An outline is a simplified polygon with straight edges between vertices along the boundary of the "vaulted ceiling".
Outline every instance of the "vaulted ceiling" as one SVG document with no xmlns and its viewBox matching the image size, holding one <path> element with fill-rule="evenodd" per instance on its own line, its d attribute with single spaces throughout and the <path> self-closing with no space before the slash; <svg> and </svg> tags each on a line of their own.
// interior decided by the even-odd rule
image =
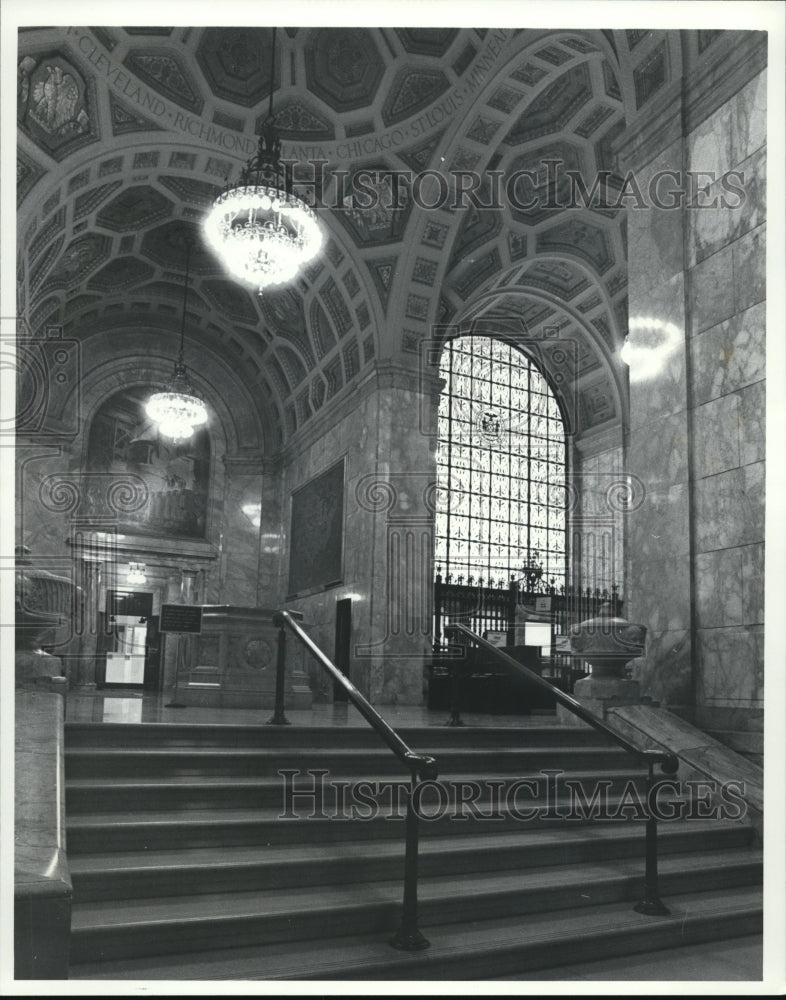
<svg viewBox="0 0 786 1000">
<path fill-rule="evenodd" d="M 346 186 L 359 169 L 435 171 L 454 181 L 457 171 L 499 171 L 505 177 L 555 160 L 589 178 L 606 169 L 617 186 L 614 142 L 634 115 L 681 69 L 678 33 L 477 29 L 288 28 L 277 32 L 275 69 L 271 75 L 269 27 L 74 27 L 21 30 L 18 57 L 18 292 L 20 313 L 33 334 L 54 323 L 93 349 L 91 364 L 149 341 L 147 361 L 174 357 L 183 294 L 184 236 L 194 238 L 187 320 L 186 362 L 210 395 L 210 363 L 232 373 L 265 429 L 265 449 L 272 452 L 334 397 L 355 383 L 376 358 L 416 365 L 420 344 L 436 324 L 465 323 L 479 317 L 514 315 L 531 333 L 548 328 L 583 341 L 577 375 L 596 398 L 611 377 L 602 365 L 619 346 L 627 322 L 625 210 L 550 207 L 545 187 L 534 208 L 454 206 L 454 187 L 432 208 L 422 207 L 405 187 L 396 207 L 384 178 L 376 185 L 381 202 L 370 210 L 337 194 L 341 172 Z M 324 253 L 295 284 L 263 296 L 228 277 L 201 239 L 201 221 L 217 193 L 253 153 L 270 92 L 272 77 L 275 119 L 284 136 L 284 155 L 301 162 L 296 175 L 304 186 L 320 160 L 325 181 L 320 219 L 327 238 Z M 595 406 L 595 423 L 611 419 L 608 410 Z"/>
</svg>

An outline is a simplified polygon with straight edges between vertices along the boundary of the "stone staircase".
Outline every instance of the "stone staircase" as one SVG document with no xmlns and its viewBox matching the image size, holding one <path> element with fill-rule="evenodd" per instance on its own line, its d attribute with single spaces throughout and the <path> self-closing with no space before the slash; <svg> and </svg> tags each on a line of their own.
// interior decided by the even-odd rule
<svg viewBox="0 0 786 1000">
<path fill-rule="evenodd" d="M 412 749 L 437 756 L 441 784 L 426 787 L 422 804 L 419 898 L 420 927 L 432 946 L 421 952 L 400 952 L 388 944 L 401 919 L 406 775 L 391 752 L 366 727 L 312 728 L 229 725 L 72 723 L 66 725 L 66 800 L 68 860 L 74 889 L 70 975 L 71 979 L 172 980 L 378 979 L 462 980 L 500 977 L 582 961 L 760 933 L 762 918 L 762 859 L 745 820 L 685 818 L 659 824 L 661 895 L 672 913 L 665 917 L 643 916 L 632 909 L 643 893 L 644 823 L 634 814 L 644 772 L 634 759 L 589 729 L 538 725 L 519 729 L 433 728 L 399 730 Z M 588 799 L 600 787 L 606 800 L 606 818 L 586 819 L 577 781 Z M 285 779 L 293 790 L 312 792 L 286 800 Z"/>
</svg>

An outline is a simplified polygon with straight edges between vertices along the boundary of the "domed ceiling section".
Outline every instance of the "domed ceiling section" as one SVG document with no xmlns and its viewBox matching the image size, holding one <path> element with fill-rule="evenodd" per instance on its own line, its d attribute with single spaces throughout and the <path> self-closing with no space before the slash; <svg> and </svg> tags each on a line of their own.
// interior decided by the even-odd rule
<svg viewBox="0 0 786 1000">
<path fill-rule="evenodd" d="M 406 28 L 291 28 L 277 31 L 275 72 L 271 72 L 270 29 L 263 27 L 31 28 L 18 36 L 18 306 L 34 331 L 55 323 L 84 340 L 122 322 L 158 332 L 175 343 L 179 328 L 186 238 L 193 239 L 185 363 L 195 363 L 204 350 L 229 361 L 251 395 L 271 401 L 274 449 L 332 398 L 352 385 L 375 358 L 413 351 L 435 321 L 449 321 L 496 281 L 541 280 L 613 339 L 625 329 L 624 214 L 622 210 L 458 209 L 444 203 L 425 209 L 405 184 L 397 190 L 390 171 L 524 170 L 547 158 L 590 176 L 596 169 L 613 169 L 613 143 L 629 109 L 649 100 L 680 65 L 670 51 L 660 60 L 663 37 L 654 31 L 633 39 L 619 32 L 548 33 L 508 29 Z M 201 222 L 213 198 L 254 152 L 271 89 L 285 157 L 302 164 L 296 176 L 304 197 L 322 196 L 325 251 L 296 283 L 260 298 L 250 288 L 230 280 L 201 242 Z M 571 262 L 598 278 L 598 289 L 583 288 Z M 550 264 L 540 273 L 528 267 L 539 258 Z M 556 261 L 564 261 L 569 277 L 559 278 Z"/>
</svg>

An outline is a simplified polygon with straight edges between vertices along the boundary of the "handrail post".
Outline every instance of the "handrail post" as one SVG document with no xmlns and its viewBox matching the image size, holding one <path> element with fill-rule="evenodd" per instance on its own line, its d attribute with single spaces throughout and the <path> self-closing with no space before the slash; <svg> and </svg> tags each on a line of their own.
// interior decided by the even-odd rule
<svg viewBox="0 0 786 1000">
<path fill-rule="evenodd" d="M 659 897 L 658 870 L 657 825 L 657 818 L 653 805 L 653 793 L 654 783 L 653 763 L 651 760 L 648 764 L 648 773 L 646 785 L 648 813 L 646 823 L 645 870 L 644 899 L 633 907 L 635 911 L 647 915 L 668 915 L 670 912 Z"/>
<path fill-rule="evenodd" d="M 276 677 L 274 712 L 267 725 L 291 725 L 284 713 L 284 697 L 286 662 L 286 636 L 284 622 L 280 623 L 278 633 Z"/>
<path fill-rule="evenodd" d="M 413 770 L 411 778 L 411 786 L 407 806 L 406 823 L 405 870 L 402 920 L 400 928 L 389 943 L 398 950 L 413 951 L 426 950 L 431 944 L 418 929 L 418 904 L 417 895 L 418 873 L 418 848 L 419 828 L 417 810 L 415 799 L 418 777 Z"/>
<path fill-rule="evenodd" d="M 450 715 L 445 725 L 451 727 L 462 727 L 464 723 L 460 716 L 460 673 L 456 662 L 452 660 L 449 667 L 450 679 Z"/>
</svg>

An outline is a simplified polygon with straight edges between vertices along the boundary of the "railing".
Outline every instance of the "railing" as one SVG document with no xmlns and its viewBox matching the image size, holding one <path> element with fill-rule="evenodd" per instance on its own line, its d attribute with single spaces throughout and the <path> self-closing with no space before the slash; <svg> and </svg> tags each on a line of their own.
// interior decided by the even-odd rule
<svg viewBox="0 0 786 1000">
<path fill-rule="evenodd" d="M 391 945 L 402 950 L 414 951 L 428 948 L 430 944 L 418 929 L 417 905 L 418 851 L 419 828 L 415 800 L 418 783 L 423 779 L 434 780 L 438 776 L 437 763 L 433 757 L 415 753 L 388 724 L 351 682 L 316 645 L 295 619 L 302 620 L 302 615 L 296 612 L 280 611 L 273 616 L 273 625 L 278 628 L 277 670 L 274 714 L 269 721 L 269 725 L 288 725 L 284 710 L 284 687 L 286 664 L 286 628 L 291 631 L 335 681 L 344 687 L 348 698 L 410 773 L 411 784 L 406 816 L 405 872 L 402 921 L 400 929 L 391 940 Z"/>
<path fill-rule="evenodd" d="M 455 581 L 449 573 L 446 580 L 437 572 L 434 583 L 434 652 L 438 657 L 444 650 L 442 642 L 443 622 L 458 620 L 478 634 L 486 632 L 504 632 L 508 639 L 507 645 L 512 645 L 518 617 L 523 621 L 530 615 L 542 621 L 551 623 L 553 640 L 568 634 L 571 625 L 597 615 L 603 605 L 609 605 L 613 616 L 621 617 L 623 601 L 615 584 L 610 589 L 557 585 L 555 581 L 531 580 L 523 588 L 518 581 L 492 580 L 458 577 Z"/>
<path fill-rule="evenodd" d="M 659 763 L 664 774 L 675 774 L 678 768 L 678 761 L 675 755 L 667 751 L 640 748 L 616 731 L 570 695 L 560 690 L 543 678 L 461 624 L 450 624 L 444 630 L 447 636 L 459 634 L 481 648 L 499 662 L 517 673 L 527 681 L 551 692 L 554 698 L 569 711 L 630 753 L 641 759 L 648 767 L 647 790 L 648 814 L 646 828 L 644 898 L 633 908 L 638 912 L 649 915 L 664 915 L 670 913 L 659 897 L 658 877 L 657 818 L 652 807 L 655 783 L 654 766 Z"/>
</svg>

